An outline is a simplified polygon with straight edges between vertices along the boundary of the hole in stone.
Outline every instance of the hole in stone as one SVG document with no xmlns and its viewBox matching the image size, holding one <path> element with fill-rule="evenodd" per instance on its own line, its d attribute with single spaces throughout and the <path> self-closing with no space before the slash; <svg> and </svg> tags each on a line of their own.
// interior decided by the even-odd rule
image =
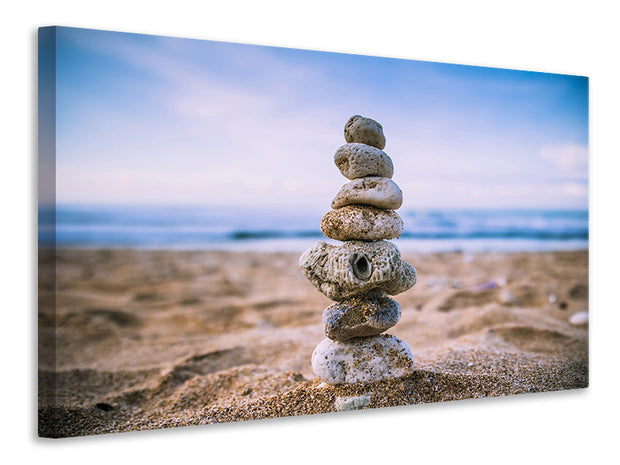
<svg viewBox="0 0 620 465">
<path fill-rule="evenodd" d="M 105 403 L 98 403 L 94 406 L 97 408 L 104 411 L 110 411 L 114 409 L 114 407 L 109 404 Z"/>
<path fill-rule="evenodd" d="M 351 263 L 354 274 L 358 279 L 365 280 L 369 278 L 372 273 L 372 266 L 366 257 L 362 254 L 353 254 L 351 258 Z"/>
</svg>

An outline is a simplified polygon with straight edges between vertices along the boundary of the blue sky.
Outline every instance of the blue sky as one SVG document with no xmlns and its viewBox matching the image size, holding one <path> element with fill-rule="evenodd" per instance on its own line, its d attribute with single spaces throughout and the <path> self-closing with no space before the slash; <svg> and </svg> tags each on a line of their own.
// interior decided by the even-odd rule
<svg viewBox="0 0 620 465">
<path fill-rule="evenodd" d="M 333 154 L 344 142 L 343 125 L 353 113 L 368 116 L 382 123 L 387 141 L 385 149 L 395 164 L 394 181 L 402 188 L 407 208 L 588 208 L 588 80 L 583 77 L 203 41 L 68 28 L 57 28 L 57 199 L 58 203 L 293 206 L 328 209 L 333 196 L 346 181 L 333 163 Z"/>
</svg>

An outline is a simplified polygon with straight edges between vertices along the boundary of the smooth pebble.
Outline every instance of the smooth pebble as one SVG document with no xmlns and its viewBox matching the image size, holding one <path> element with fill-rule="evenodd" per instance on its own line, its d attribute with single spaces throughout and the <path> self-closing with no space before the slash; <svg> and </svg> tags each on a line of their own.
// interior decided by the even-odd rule
<svg viewBox="0 0 620 465">
<path fill-rule="evenodd" d="M 569 322 L 574 325 L 578 326 L 587 324 L 589 321 L 589 313 L 584 311 L 583 312 L 579 312 L 574 314 L 570 317 Z"/>
<path fill-rule="evenodd" d="M 380 177 L 371 176 L 356 179 L 342 186 L 340 190 L 332 201 L 332 208 L 337 209 L 347 205 L 360 204 L 373 206 L 378 208 L 396 210 L 402 205 L 403 199 L 403 194 L 397 184 L 390 179 L 385 177 Z"/>
</svg>

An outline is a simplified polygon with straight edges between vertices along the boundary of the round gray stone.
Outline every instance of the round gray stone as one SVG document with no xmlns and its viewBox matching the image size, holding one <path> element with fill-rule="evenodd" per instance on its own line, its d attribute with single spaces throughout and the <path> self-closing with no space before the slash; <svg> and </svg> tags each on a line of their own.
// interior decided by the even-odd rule
<svg viewBox="0 0 620 465">
<path fill-rule="evenodd" d="M 379 149 L 383 149 L 385 147 L 386 141 L 381 124 L 372 119 L 358 115 L 354 115 L 346 122 L 344 130 L 344 135 L 346 142 L 352 143 L 356 142 L 373 146 Z"/>
<path fill-rule="evenodd" d="M 318 344 L 313 352 L 311 360 L 314 373 L 322 380 L 330 385 L 341 384 L 368 383 L 388 379 L 404 377 L 412 375 L 414 371 L 414 358 L 412 352 L 407 343 L 396 337 L 390 335 L 382 334 L 377 336 L 355 339 L 342 342 L 325 339 Z"/>
<path fill-rule="evenodd" d="M 349 143 L 340 147 L 336 152 L 334 156 L 334 162 L 343 175 L 351 180 L 363 177 L 372 176 L 392 178 L 394 171 L 393 163 L 389 156 L 381 150 L 372 146 L 360 143 Z"/>
<path fill-rule="evenodd" d="M 397 324 L 401 316 L 401 307 L 397 302 L 387 297 L 357 296 L 332 305 L 326 308 L 323 314 L 323 319 L 325 334 L 328 338 L 337 341 L 344 341 L 354 338 L 372 336 L 383 332 Z"/>
</svg>

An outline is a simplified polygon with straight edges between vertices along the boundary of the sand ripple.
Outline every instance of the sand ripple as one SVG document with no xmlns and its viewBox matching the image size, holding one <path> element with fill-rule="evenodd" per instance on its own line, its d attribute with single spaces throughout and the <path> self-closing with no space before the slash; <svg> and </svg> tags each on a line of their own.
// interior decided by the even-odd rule
<svg viewBox="0 0 620 465">
<path fill-rule="evenodd" d="M 40 340 L 42 345 L 39 378 L 40 434 L 59 437 L 329 412 L 336 411 L 336 397 L 368 394 L 370 401 L 364 409 L 587 387 L 588 383 L 588 327 L 569 324 L 569 315 L 588 309 L 588 252 L 465 255 L 460 253 L 404 256 L 419 270 L 420 280 L 414 289 L 399 296 L 403 319 L 389 332 L 409 343 L 417 361 L 413 377 L 355 386 L 323 386 L 314 378 L 309 359 L 315 345 L 323 338 L 321 314 L 331 301 L 315 291 L 298 270 L 296 254 L 236 254 L 224 252 L 108 251 L 67 250 L 58 252 L 57 274 L 58 280 L 57 311 L 54 315 L 53 287 L 48 280 L 41 280 Z M 54 264 L 42 253 L 40 267 L 43 271 Z"/>
</svg>

